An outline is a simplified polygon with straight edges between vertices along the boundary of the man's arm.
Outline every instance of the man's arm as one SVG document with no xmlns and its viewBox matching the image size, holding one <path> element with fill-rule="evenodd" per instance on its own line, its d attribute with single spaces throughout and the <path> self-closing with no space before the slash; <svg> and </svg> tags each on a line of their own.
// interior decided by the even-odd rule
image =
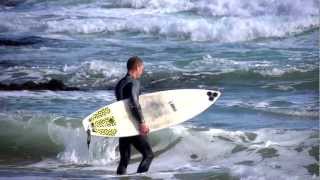
<svg viewBox="0 0 320 180">
<path fill-rule="evenodd" d="M 139 93 L 139 86 L 134 83 L 130 83 L 130 95 L 129 99 L 131 104 L 131 108 L 133 115 L 137 120 L 139 124 L 143 124 L 144 122 L 144 116 L 143 118 L 141 107 L 138 99 Z"/>
</svg>

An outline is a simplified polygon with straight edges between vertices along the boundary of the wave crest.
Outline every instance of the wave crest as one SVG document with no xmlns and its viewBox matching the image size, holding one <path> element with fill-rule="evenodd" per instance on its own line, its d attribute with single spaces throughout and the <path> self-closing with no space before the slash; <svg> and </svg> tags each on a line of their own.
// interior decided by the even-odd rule
<svg viewBox="0 0 320 180">
<path fill-rule="evenodd" d="M 88 7 L 84 5 L 78 6 L 73 6 L 69 9 L 55 7 L 55 8 L 44 11 L 36 8 L 35 12 L 26 12 L 31 17 L 26 20 L 23 13 L 21 14 L 15 12 L 5 13 L 0 13 L 1 28 L 8 32 L 11 31 L 24 33 L 29 32 L 36 32 L 44 35 L 49 34 L 59 34 L 63 33 L 72 36 L 75 34 L 101 34 L 119 32 L 132 32 L 146 34 L 153 36 L 162 36 L 170 38 L 197 41 L 228 42 L 249 41 L 262 38 L 283 37 L 294 35 L 317 28 L 319 27 L 318 16 L 318 8 L 319 3 L 316 1 L 288 0 L 276 2 L 264 0 L 239 2 L 235 0 L 231 1 L 223 0 L 212 1 L 204 0 L 200 1 L 138 0 L 125 0 L 106 3 L 96 2 Z"/>
</svg>

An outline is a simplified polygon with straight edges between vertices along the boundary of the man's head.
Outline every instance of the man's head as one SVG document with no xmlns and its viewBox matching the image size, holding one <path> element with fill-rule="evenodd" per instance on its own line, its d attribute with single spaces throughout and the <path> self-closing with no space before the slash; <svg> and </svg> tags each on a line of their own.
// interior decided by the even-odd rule
<svg viewBox="0 0 320 180">
<path fill-rule="evenodd" d="M 143 62 L 139 57 L 135 56 L 134 56 L 130 58 L 129 58 L 127 62 L 127 69 L 129 74 L 135 79 L 136 79 L 140 78 L 143 73 L 144 67 Z"/>
</svg>

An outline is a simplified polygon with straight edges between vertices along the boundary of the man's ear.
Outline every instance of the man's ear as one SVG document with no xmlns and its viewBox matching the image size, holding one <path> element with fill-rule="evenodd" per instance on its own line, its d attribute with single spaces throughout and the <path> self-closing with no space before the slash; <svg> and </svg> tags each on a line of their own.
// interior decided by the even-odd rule
<svg viewBox="0 0 320 180">
<path fill-rule="evenodd" d="M 141 65 L 140 67 L 139 65 L 135 67 L 135 71 L 137 71 L 141 69 Z"/>
</svg>

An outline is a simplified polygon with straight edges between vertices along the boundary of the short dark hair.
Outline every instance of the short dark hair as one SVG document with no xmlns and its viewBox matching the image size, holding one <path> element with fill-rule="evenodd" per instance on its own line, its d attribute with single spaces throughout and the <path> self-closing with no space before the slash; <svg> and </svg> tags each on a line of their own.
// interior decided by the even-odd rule
<svg viewBox="0 0 320 180">
<path fill-rule="evenodd" d="M 140 66 L 144 63 L 143 62 L 138 56 L 132 56 L 134 57 L 129 58 L 127 62 L 127 69 L 128 71 L 136 68 L 139 66 Z"/>
</svg>

